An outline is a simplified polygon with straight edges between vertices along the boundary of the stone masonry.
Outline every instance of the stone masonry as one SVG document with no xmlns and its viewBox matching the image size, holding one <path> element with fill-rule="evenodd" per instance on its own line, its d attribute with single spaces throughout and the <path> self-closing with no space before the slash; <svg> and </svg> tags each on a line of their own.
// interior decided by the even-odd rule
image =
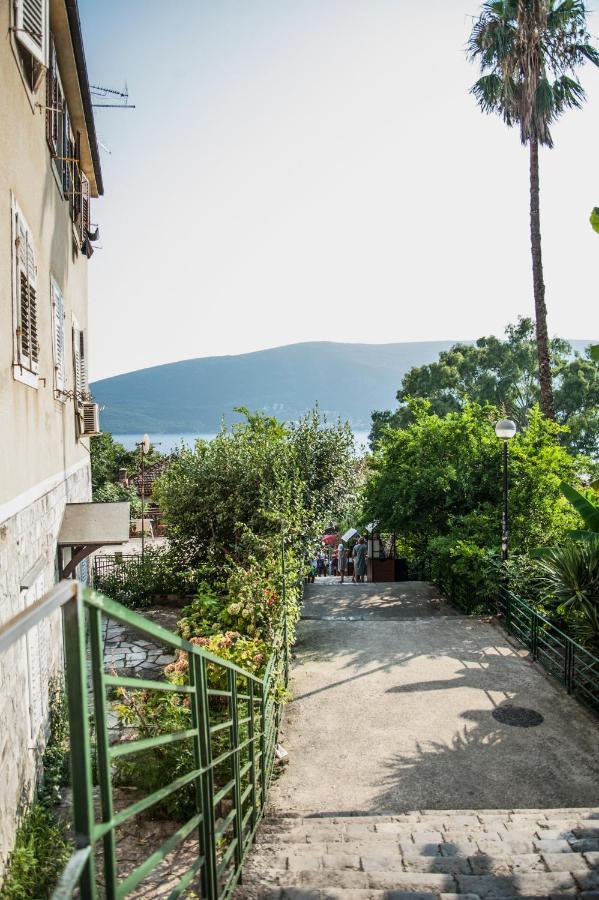
<svg viewBox="0 0 599 900">
<path fill-rule="evenodd" d="M 62 669 L 62 632 L 60 612 L 36 627 L 0 658 L 0 677 L 3 687 L 0 699 L 0 768 L 2 775 L 0 790 L 0 877 L 11 849 L 21 806 L 31 795 L 46 737 L 48 703 L 48 680 Z M 0 524 L 0 622 L 5 622 L 46 593 L 57 581 L 56 543 L 66 503 L 90 500 L 91 493 L 90 466 L 84 465 L 57 486 Z M 41 559 L 44 564 L 33 586 L 27 591 L 20 591 L 21 578 Z"/>
</svg>

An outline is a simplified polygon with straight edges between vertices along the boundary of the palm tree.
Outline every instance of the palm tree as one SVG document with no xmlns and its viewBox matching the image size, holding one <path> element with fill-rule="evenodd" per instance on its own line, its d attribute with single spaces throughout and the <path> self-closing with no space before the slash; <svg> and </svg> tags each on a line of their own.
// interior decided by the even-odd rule
<svg viewBox="0 0 599 900">
<path fill-rule="evenodd" d="M 530 227 L 536 330 L 541 406 L 546 417 L 555 418 L 541 247 L 539 200 L 539 145 L 553 147 L 550 127 L 567 108 L 581 108 L 585 95 L 575 72 L 587 59 L 599 67 L 599 53 L 591 44 L 586 25 L 586 6 L 581 0 L 489 0 L 483 4 L 479 18 L 475 21 L 467 46 L 469 58 L 480 63 L 481 76 L 471 89 L 483 112 L 499 114 L 508 126 L 519 125 L 522 144 L 529 145 L 530 163 Z"/>
</svg>

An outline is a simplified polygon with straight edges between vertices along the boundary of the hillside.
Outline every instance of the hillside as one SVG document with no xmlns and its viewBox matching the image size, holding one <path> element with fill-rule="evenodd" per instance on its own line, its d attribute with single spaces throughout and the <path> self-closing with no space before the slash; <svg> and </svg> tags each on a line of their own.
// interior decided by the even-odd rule
<svg viewBox="0 0 599 900">
<path fill-rule="evenodd" d="M 329 342 L 307 342 L 239 355 L 190 359 L 136 371 L 97 381 L 90 387 L 101 408 L 102 429 L 118 433 L 189 433 L 210 432 L 218 429 L 223 417 L 229 422 L 235 421 L 234 406 L 245 406 L 253 410 L 260 410 L 286 420 L 294 420 L 317 403 L 330 420 L 340 416 L 358 429 L 368 429 L 373 409 L 392 408 L 403 376 L 410 368 L 435 361 L 440 351 L 449 348 L 455 341 L 433 341 L 385 344 L 349 344 Z M 573 341 L 575 348 L 581 350 L 586 344 L 582 341 Z"/>
</svg>

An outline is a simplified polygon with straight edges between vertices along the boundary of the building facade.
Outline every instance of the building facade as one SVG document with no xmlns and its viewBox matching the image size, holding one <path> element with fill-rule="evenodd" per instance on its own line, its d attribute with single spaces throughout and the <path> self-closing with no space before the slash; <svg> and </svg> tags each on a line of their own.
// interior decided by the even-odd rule
<svg viewBox="0 0 599 900">
<path fill-rule="evenodd" d="M 87 272 L 94 234 L 90 221 L 90 204 L 102 191 L 101 171 L 76 0 L 0 0 L 0 225 L 0 625 L 43 595 L 58 580 L 57 539 L 66 503 L 91 500 L 90 436 L 97 428 L 97 414 L 87 390 Z M 46 737 L 49 681 L 62 665 L 62 648 L 60 615 L 35 627 L 0 660 L 0 877 L 13 841 L 20 808 L 31 796 Z"/>
</svg>

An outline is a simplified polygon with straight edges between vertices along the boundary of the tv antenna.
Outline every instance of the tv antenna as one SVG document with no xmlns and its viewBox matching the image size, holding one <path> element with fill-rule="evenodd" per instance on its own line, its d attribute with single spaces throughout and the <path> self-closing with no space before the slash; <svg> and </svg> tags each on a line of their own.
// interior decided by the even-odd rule
<svg viewBox="0 0 599 900">
<path fill-rule="evenodd" d="M 92 106 L 100 108 L 104 107 L 113 108 L 135 108 L 135 105 L 128 102 L 129 97 L 127 85 L 125 85 L 124 91 L 113 89 L 98 85 L 90 85 L 90 92 L 92 96 L 108 101 L 114 100 L 118 102 L 92 102 Z"/>
</svg>

